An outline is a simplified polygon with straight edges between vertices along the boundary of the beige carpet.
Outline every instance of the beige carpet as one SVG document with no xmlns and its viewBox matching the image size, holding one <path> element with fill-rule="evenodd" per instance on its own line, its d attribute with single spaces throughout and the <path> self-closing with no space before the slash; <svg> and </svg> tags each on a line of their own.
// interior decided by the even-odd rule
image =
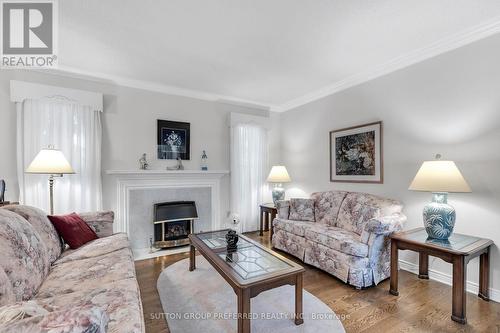
<svg viewBox="0 0 500 333">
<path fill-rule="evenodd" d="M 189 260 L 185 259 L 166 268 L 160 275 L 157 285 L 167 322 L 172 333 L 187 333 L 192 332 L 215 333 L 236 333 L 237 323 L 235 317 L 237 310 L 235 293 L 229 285 L 202 256 L 197 256 L 197 269 L 192 272 L 188 272 Z M 313 295 L 304 290 L 303 298 L 304 306 L 304 324 L 296 326 L 292 319 L 294 308 L 294 286 L 284 286 L 264 292 L 251 300 L 252 317 L 251 326 L 252 333 L 299 333 L 330 333 L 345 332 L 341 322 L 330 308 Z"/>
</svg>

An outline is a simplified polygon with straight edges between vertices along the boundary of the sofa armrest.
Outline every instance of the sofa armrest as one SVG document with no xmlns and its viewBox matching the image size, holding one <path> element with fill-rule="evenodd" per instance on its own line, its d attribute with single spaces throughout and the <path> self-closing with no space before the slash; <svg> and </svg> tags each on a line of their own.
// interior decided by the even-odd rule
<svg viewBox="0 0 500 333">
<path fill-rule="evenodd" d="M 110 211 L 103 211 L 101 212 L 78 213 L 79 215 L 96 233 L 99 238 L 106 237 L 113 235 L 114 212 Z"/>
<path fill-rule="evenodd" d="M 369 220 L 367 224 L 364 227 L 361 237 L 361 241 L 367 244 L 369 248 L 369 259 L 373 274 L 375 284 L 376 284 L 390 276 L 390 257 L 391 253 L 390 249 L 391 241 L 389 235 L 394 232 L 402 231 L 403 225 L 406 221 L 406 216 L 400 213 L 395 213 L 395 214 Z"/>
<path fill-rule="evenodd" d="M 384 216 L 379 218 L 375 218 L 368 221 L 364 228 L 364 232 L 371 233 L 379 235 L 388 235 L 395 232 L 402 230 L 403 225 L 406 221 L 406 216 L 400 213 L 398 213 L 388 216 Z"/>
<path fill-rule="evenodd" d="M 278 217 L 281 219 L 287 219 L 289 218 L 290 202 L 291 201 L 285 200 L 277 200 L 275 204 L 277 209 Z"/>
<path fill-rule="evenodd" d="M 69 332 L 76 333 L 84 333 L 88 332 L 105 333 L 107 329 L 109 318 L 106 312 L 99 307 L 91 306 L 81 306 L 50 312 L 49 311 L 28 314 L 25 310 L 26 303 L 18 303 L 17 305 L 1 307 L 2 313 L 21 311 L 17 317 L 12 317 L 0 324 L 0 332 L 5 333 L 17 333 L 22 332 L 39 333 L 65 333 Z"/>
</svg>

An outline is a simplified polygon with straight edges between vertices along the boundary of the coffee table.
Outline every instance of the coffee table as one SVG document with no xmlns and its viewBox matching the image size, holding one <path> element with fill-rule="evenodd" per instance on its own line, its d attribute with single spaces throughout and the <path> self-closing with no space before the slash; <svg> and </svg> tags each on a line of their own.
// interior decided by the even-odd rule
<svg viewBox="0 0 500 333">
<path fill-rule="evenodd" d="M 297 326 L 303 323 L 303 306 L 302 302 L 303 284 L 303 267 L 254 241 L 240 234 L 237 251 L 227 252 L 225 236 L 229 229 L 188 235 L 191 243 L 189 272 L 196 268 L 195 255 L 195 250 L 198 250 L 226 281 L 230 284 L 237 296 L 238 320 L 238 333 L 249 333 L 251 316 L 250 305 L 250 299 L 265 291 L 285 285 L 295 285 L 295 308 L 294 321 Z"/>
</svg>

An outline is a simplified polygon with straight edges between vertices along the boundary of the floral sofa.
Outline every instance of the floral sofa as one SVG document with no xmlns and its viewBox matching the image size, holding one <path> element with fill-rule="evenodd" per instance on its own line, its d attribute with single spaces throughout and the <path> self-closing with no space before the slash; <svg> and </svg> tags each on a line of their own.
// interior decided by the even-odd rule
<svg viewBox="0 0 500 333">
<path fill-rule="evenodd" d="M 335 191 L 313 193 L 310 199 L 295 199 L 277 202 L 278 215 L 273 222 L 274 233 L 272 239 L 272 246 L 291 254 L 308 264 L 319 268 L 358 288 L 367 287 L 376 284 L 390 276 L 390 241 L 388 236 L 393 232 L 401 230 L 406 218 L 402 213 L 403 206 L 397 201 L 363 193 Z"/>
<path fill-rule="evenodd" d="M 132 254 L 126 234 L 113 234 L 112 225 L 114 218 L 113 212 L 105 212 L 80 214 L 83 220 L 93 228 L 99 238 L 86 244 L 75 250 L 64 249 L 56 231 L 43 211 L 29 206 L 8 206 L 0 209 L 0 333 L 23 332 L 77 333 L 81 332 L 92 333 L 112 332 L 117 333 L 144 333 L 144 321 L 141 301 Z"/>
</svg>

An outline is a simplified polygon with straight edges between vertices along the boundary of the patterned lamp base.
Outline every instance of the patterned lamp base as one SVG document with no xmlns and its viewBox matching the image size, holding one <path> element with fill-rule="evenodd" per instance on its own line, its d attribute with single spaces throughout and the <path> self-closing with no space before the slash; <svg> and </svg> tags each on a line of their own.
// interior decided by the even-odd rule
<svg viewBox="0 0 500 333">
<path fill-rule="evenodd" d="M 432 198 L 432 202 L 428 204 L 424 207 L 423 214 L 424 224 L 426 231 L 430 238 L 441 239 L 448 239 L 452 233 L 454 228 L 456 216 L 455 209 L 451 206 L 447 204 L 448 193 L 440 192 L 434 192 Z"/>
<path fill-rule="evenodd" d="M 276 201 L 280 200 L 284 200 L 285 196 L 285 190 L 282 186 L 281 184 L 276 184 L 272 192 L 273 203 L 276 205 Z"/>
</svg>

